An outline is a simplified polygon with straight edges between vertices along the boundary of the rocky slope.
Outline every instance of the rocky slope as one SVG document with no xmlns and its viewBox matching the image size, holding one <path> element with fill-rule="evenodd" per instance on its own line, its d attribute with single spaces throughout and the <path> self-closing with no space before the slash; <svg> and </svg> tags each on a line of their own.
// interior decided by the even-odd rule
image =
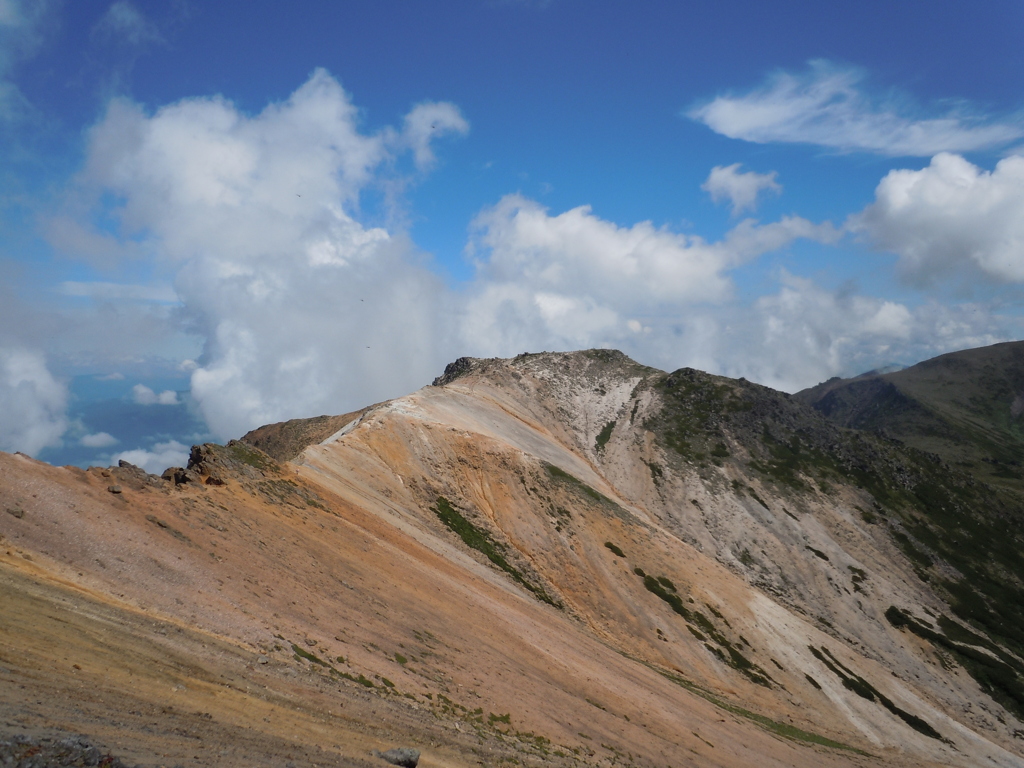
<svg viewBox="0 0 1024 768">
<path fill-rule="evenodd" d="M 34 733 L 79 731 L 137 761 L 213 765 L 294 762 L 323 765 L 374 763 L 369 751 L 402 744 L 423 750 L 422 765 L 1024 765 L 1022 658 L 1014 598 L 1020 587 L 1012 536 L 990 543 L 997 555 L 983 564 L 935 541 L 948 519 L 971 518 L 956 530 L 978 548 L 998 517 L 1011 531 L 1021 517 L 1015 499 L 893 441 L 839 427 L 796 399 L 753 384 L 685 369 L 669 375 L 637 364 L 617 352 L 596 351 L 455 362 L 431 387 L 340 420 L 290 423 L 255 431 L 242 442 L 194 449 L 189 468 L 161 480 L 129 467 L 83 471 L 0 454 L 1 545 L 0 722 Z"/>
</svg>

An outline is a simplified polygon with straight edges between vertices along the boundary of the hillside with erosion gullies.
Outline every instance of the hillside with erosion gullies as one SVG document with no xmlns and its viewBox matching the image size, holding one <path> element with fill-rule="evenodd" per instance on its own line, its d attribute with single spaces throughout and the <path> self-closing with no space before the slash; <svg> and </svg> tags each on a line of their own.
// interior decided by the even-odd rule
<svg viewBox="0 0 1024 768">
<path fill-rule="evenodd" d="M 195 446 L 188 465 L 156 477 L 129 465 L 81 470 L 0 453 L 0 751 L 59 751 L 80 734 L 98 755 L 140 765 L 388 766 L 379 754 L 398 747 L 417 750 L 420 766 L 759 766 L 1024 766 L 1024 519 L 1015 460 L 1024 381 L 1015 368 L 1019 346 L 948 355 L 897 373 L 830 382 L 795 396 L 690 369 L 663 373 L 606 350 L 458 360 L 421 391 L 353 413 L 266 426 L 228 444 Z"/>
</svg>

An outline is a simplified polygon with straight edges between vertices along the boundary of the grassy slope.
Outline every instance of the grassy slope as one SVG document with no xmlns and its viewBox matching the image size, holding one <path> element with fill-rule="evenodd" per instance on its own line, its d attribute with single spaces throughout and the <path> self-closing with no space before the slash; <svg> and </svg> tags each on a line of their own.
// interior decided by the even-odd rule
<svg viewBox="0 0 1024 768">
<path fill-rule="evenodd" d="M 245 434 L 240 441 L 259 449 L 278 461 L 287 461 L 293 459 L 307 447 L 322 442 L 369 409 L 334 416 L 326 415 L 271 424 L 260 427 Z"/>
<path fill-rule="evenodd" d="M 830 381 L 796 394 L 794 398 L 814 407 L 839 425 L 861 429 L 885 432 L 918 449 L 936 454 L 952 465 L 964 468 L 988 482 L 1024 491 L 1021 473 L 1024 462 L 1024 401 L 1014 405 L 1018 396 L 1024 394 L 1024 342 L 1013 342 L 947 354 L 894 373 Z"/>
</svg>

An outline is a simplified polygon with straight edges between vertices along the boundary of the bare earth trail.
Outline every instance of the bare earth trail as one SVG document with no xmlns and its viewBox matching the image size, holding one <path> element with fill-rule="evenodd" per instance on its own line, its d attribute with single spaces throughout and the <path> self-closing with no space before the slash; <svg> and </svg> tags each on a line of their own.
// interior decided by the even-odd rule
<svg viewBox="0 0 1024 768">
<path fill-rule="evenodd" d="M 54 468 L 20 455 L 0 454 L 0 722 L 4 734 L 85 734 L 125 762 L 149 765 L 383 765 L 369 752 L 402 745 L 420 749 L 422 766 L 531 765 L 702 766 L 1023 766 L 1024 727 L 966 673 L 884 617 L 893 604 L 920 616 L 942 613 L 946 606 L 888 538 L 854 511 L 867 503 L 856 487 L 795 495 L 743 474 L 731 458 L 693 471 L 667 454 L 652 425 L 663 395 L 645 384 L 656 373 L 625 360 L 577 353 L 475 363 L 455 378 L 340 420 L 316 422 L 291 446 L 287 426 L 277 425 L 269 448 L 291 461 L 277 461 L 243 443 L 198 449 L 178 485 L 129 467 L 105 469 Z M 741 442 L 728 441 L 732 458 L 742 456 Z"/>
</svg>

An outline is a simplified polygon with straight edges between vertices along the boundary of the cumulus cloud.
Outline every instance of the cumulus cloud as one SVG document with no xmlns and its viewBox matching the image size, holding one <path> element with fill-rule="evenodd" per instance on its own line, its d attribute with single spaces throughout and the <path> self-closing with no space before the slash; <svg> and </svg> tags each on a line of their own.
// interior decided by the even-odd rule
<svg viewBox="0 0 1024 768">
<path fill-rule="evenodd" d="M 778 277 L 779 287 L 750 304 L 731 302 L 718 306 L 690 308 L 676 315 L 646 316 L 641 331 L 621 340 L 620 347 L 640 361 L 668 370 L 689 366 L 726 376 L 743 377 L 790 393 L 835 376 L 852 376 L 888 363 L 909 364 L 954 350 L 987 345 L 1019 336 L 1020 324 L 1015 318 L 1001 316 L 988 304 L 945 305 L 929 302 L 916 306 L 859 294 L 851 285 L 829 291 L 813 281 L 783 272 Z"/>
<path fill-rule="evenodd" d="M 132 391 L 133 402 L 140 405 L 178 405 L 179 402 L 176 391 L 168 390 L 158 393 L 146 386 L 140 383 L 133 386 Z"/>
<path fill-rule="evenodd" d="M 97 218 L 120 223 L 111 243 L 93 242 L 98 257 L 113 249 L 115 259 L 154 259 L 163 273 L 172 273 L 180 307 L 164 308 L 204 341 L 203 355 L 187 354 L 193 396 L 217 438 L 236 437 L 259 424 L 322 413 L 338 413 L 418 388 L 457 355 L 506 356 L 529 350 L 617 346 L 643 361 L 666 369 L 689 365 L 793 389 L 873 365 L 881 358 L 905 363 L 960 346 L 1002 339 L 999 322 L 982 312 L 970 315 L 822 290 L 811 282 L 784 275 L 780 289 L 753 305 L 740 305 L 733 296 L 733 270 L 802 238 L 827 245 L 844 234 L 830 225 L 790 216 L 769 223 L 742 219 L 720 240 L 709 241 L 645 222 L 624 226 L 602 219 L 586 205 L 556 214 L 520 195 L 510 195 L 482 211 L 472 223 L 467 252 L 476 265 L 476 279 L 460 293 L 446 288 L 404 236 L 360 221 L 360 194 L 389 175 L 403 155 L 421 172 L 434 164 L 434 138 L 464 133 L 468 126 L 452 104 L 417 104 L 397 129 L 361 130 L 358 111 L 333 77 L 319 70 L 289 98 L 250 116 L 222 98 L 187 99 L 149 113 L 131 101 L 114 101 L 89 138 L 87 162 L 79 180 L 82 195 L 98 201 Z M 779 190 L 774 175 L 745 172 L 737 165 L 712 170 L 704 189 L 739 212 L 755 206 L 759 194 Z M 185 446 L 165 443 L 119 456 L 155 471 L 184 460 Z M 64 292 L 129 299 L 156 299 L 140 286 L 67 283 Z M 136 386 L 135 401 L 155 405 L 176 395 Z M 89 226 L 83 229 L 72 238 L 88 244 Z"/>
<path fill-rule="evenodd" d="M 98 432 L 100 433 L 87 434 L 81 437 L 79 441 L 82 446 L 92 448 L 103 448 L 112 446 L 118 443 L 118 439 L 106 432 Z"/>
<path fill-rule="evenodd" d="M 777 173 L 760 174 L 756 172 L 739 172 L 740 162 L 729 166 L 715 166 L 700 189 L 709 193 L 715 204 L 725 200 L 730 201 L 733 216 L 737 215 L 745 210 L 752 210 L 756 208 L 757 198 L 762 191 L 768 191 L 780 194 L 783 188 L 776 181 Z"/>
<path fill-rule="evenodd" d="M 423 103 L 412 108 L 401 131 L 387 129 L 371 134 L 360 130 L 358 111 L 336 80 L 319 69 L 293 95 L 255 115 L 246 115 L 221 97 L 186 99 L 147 114 L 138 104 L 116 100 L 90 135 L 87 162 L 79 181 L 84 196 L 120 198 L 122 205 L 104 212 L 120 221 L 119 240 L 134 240 L 165 267 L 176 270 L 175 291 L 182 304 L 180 314 L 206 344 L 192 374 L 192 392 L 213 432 L 220 438 L 236 437 L 259 424 L 295 417 L 338 412 L 413 389 L 430 380 L 449 353 L 438 353 L 448 335 L 440 316 L 446 304 L 444 288 L 405 238 L 356 220 L 360 194 L 402 153 L 411 153 L 417 166 L 425 170 L 434 160 L 430 142 L 439 135 L 464 133 L 468 126 L 453 105 Z"/>
<path fill-rule="evenodd" d="M 160 474 L 169 467 L 177 466 L 181 467 L 186 466 L 190 451 L 189 447 L 172 440 L 164 443 L 157 443 L 149 450 L 140 448 L 119 453 L 113 457 L 112 461 L 116 463 L 123 460 L 141 468 L 147 472 L 154 474 Z"/>
<path fill-rule="evenodd" d="M 600 219 L 584 207 L 553 216 L 536 203 L 513 195 L 477 217 L 471 251 L 478 260 L 479 277 L 466 298 L 462 337 L 468 354 L 509 356 L 529 350 L 616 347 L 644 362 L 667 370 L 690 366 L 729 376 L 751 379 L 786 391 L 795 391 L 836 375 L 851 376 L 885 363 L 911 363 L 953 350 L 1011 339 L 1019 328 L 984 305 L 909 304 L 861 295 L 850 286 L 830 291 L 807 279 L 781 272 L 777 289 L 748 304 L 738 302 L 731 292 L 731 270 L 760 255 L 785 247 L 799 237 L 830 244 L 841 235 L 834 227 L 791 218 L 763 225 L 748 219 L 736 225 L 721 241 L 710 243 L 643 224 L 625 228 Z"/>
<path fill-rule="evenodd" d="M 969 114 L 963 109 L 954 109 L 939 117 L 917 118 L 905 102 L 892 99 L 879 103 L 866 94 L 862 86 L 864 71 L 819 60 L 811 62 L 808 70 L 798 74 L 779 72 L 769 77 L 765 85 L 741 95 L 722 95 L 687 111 L 687 116 L 728 137 L 758 143 L 807 143 L 842 151 L 866 151 L 891 156 L 929 156 L 942 151 L 972 151 L 1008 144 L 1024 136 L 1024 126 L 1019 122 L 995 122 Z"/>
<path fill-rule="evenodd" d="M 1024 282 L 1024 157 L 1015 155 L 1000 160 L 993 171 L 985 171 L 957 155 L 942 153 L 933 158 L 928 166 L 920 170 L 899 169 L 889 172 L 876 187 L 874 202 L 847 223 L 850 229 L 861 234 L 877 248 L 899 254 L 903 275 L 916 284 L 926 285 L 940 278 L 966 272 L 980 273 L 997 282 Z"/>
<path fill-rule="evenodd" d="M 993 316 L 986 306 L 925 304 L 918 307 L 862 295 L 848 289 L 826 291 L 809 279 L 783 274 L 779 292 L 762 297 L 754 304 L 747 321 L 736 326 L 731 334 L 744 354 L 723 357 L 722 371 L 731 376 L 743 376 L 788 392 L 807 387 L 836 375 L 851 376 L 886 363 L 912 363 L 954 350 L 1006 341 L 1007 328 L 1003 319 Z"/>
<path fill-rule="evenodd" d="M 687 306 L 720 302 L 731 296 L 730 270 L 765 253 L 779 249 L 802 237 L 830 243 L 839 233 L 829 224 L 819 225 L 794 217 L 763 225 L 749 219 L 739 223 L 720 241 L 711 243 L 643 222 L 625 228 L 597 217 L 586 205 L 554 216 L 536 202 L 512 194 L 479 215 L 473 223 L 470 253 L 478 260 L 479 278 L 467 302 L 463 334 L 469 347 L 477 353 L 506 354 L 552 346 L 560 348 L 614 344 L 644 329 L 640 316 L 677 313 Z"/>
<path fill-rule="evenodd" d="M 68 427 L 66 414 L 68 395 L 66 387 L 52 376 L 41 353 L 21 348 L 0 348 L 0 451 L 19 451 L 34 456 L 45 447 L 60 445 L 62 436 Z"/>
</svg>

